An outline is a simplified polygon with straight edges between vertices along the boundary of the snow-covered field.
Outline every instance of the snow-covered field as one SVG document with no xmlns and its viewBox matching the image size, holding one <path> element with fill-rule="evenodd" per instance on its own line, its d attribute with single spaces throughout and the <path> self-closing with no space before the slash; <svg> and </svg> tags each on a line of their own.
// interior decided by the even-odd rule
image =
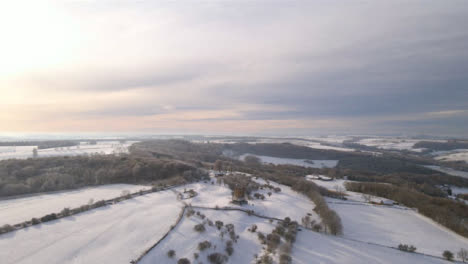
<svg viewBox="0 0 468 264">
<path fill-rule="evenodd" d="M 457 251 L 461 248 L 468 248 L 468 239 L 460 236 L 440 225 L 430 219 L 419 214 L 413 210 L 402 206 L 391 206 L 393 207 L 365 204 L 361 193 L 346 191 L 348 201 L 344 201 L 330 198 L 327 199 L 329 206 L 339 214 L 342 220 L 344 232 L 344 237 L 366 242 L 370 242 L 383 245 L 396 247 L 399 243 L 407 244 L 411 244 L 417 247 L 417 251 L 420 252 L 439 256 L 445 250 Z M 315 183 L 328 189 L 335 190 L 338 188 L 344 189 L 345 180 L 324 181 L 316 180 L 311 180 Z M 371 196 L 371 200 L 375 202 L 383 201 L 387 204 L 391 204 L 390 200 L 384 198 Z"/>
<path fill-rule="evenodd" d="M 430 169 L 448 174 L 453 176 L 457 176 L 465 178 L 468 178 L 468 172 L 456 170 L 451 168 L 444 167 L 433 165 L 427 165 L 423 167 L 425 167 Z"/>
<path fill-rule="evenodd" d="M 87 264 L 117 263 L 128 264 L 132 259 L 136 259 L 141 253 L 161 238 L 175 222 L 181 210 L 181 203 L 176 202 L 175 195 L 172 191 L 163 191 L 142 196 L 109 206 L 103 207 L 72 216 L 5 234 L 0 236 L 0 262 L 3 264 L 72 263 L 76 264 L 80 263 Z"/>
<path fill-rule="evenodd" d="M 209 254 L 217 252 L 225 254 L 225 247 L 226 241 L 230 239 L 227 233 L 222 239 L 220 236 L 220 231 L 214 226 L 205 225 L 206 231 L 199 233 L 194 230 L 194 226 L 204 221 L 199 217 L 194 215 L 190 217 L 185 216 L 181 223 L 173 230 L 165 240 L 152 250 L 139 262 L 140 264 L 167 263 L 176 263 L 179 258 L 188 258 L 193 263 L 209 263 L 207 257 Z M 195 209 L 203 214 L 212 221 L 222 221 L 224 225 L 233 223 L 235 232 L 239 237 L 237 243 L 233 243 L 234 252 L 227 263 L 252 263 L 255 254 L 261 255 L 262 247 L 256 234 L 247 230 L 255 223 L 258 227 L 258 231 L 267 234 L 271 232 L 275 225 L 271 223 L 267 220 L 252 216 L 248 216 L 246 213 L 235 211 L 224 211 Z M 211 248 L 200 251 L 197 249 L 198 243 L 207 240 L 212 244 Z M 168 257 L 167 252 L 172 249 L 176 254 L 173 260 Z M 194 260 L 194 252 L 199 254 L 198 261 Z"/>
<path fill-rule="evenodd" d="M 415 264 L 425 264 L 448 263 L 440 259 L 407 253 L 392 249 L 353 241 L 349 241 L 338 237 L 334 237 L 313 232 L 306 230 L 298 232 L 296 240 L 293 246 L 292 255 L 293 264 L 321 264 L 325 263 L 350 264 L 376 263 L 383 264 L 408 263 Z"/>
<path fill-rule="evenodd" d="M 38 147 L 34 146 L 0 146 L 0 160 L 11 159 L 15 158 L 20 159 L 24 159 L 29 158 L 33 156 L 33 149 Z"/>
<path fill-rule="evenodd" d="M 97 144 L 89 144 L 86 142 L 82 142 L 77 146 L 63 147 L 43 149 L 38 149 L 38 157 L 68 156 L 86 155 L 97 154 L 112 154 L 127 153 L 129 147 L 137 141 L 126 141 L 125 143 L 121 143 L 118 141 L 98 141 Z M 8 147 L 0 147 L 0 160 L 17 158 L 15 159 L 25 159 L 33 157 L 33 150 L 37 146 L 10 146 Z"/>
<path fill-rule="evenodd" d="M 242 155 L 238 158 L 243 161 L 245 157 L 250 155 L 258 157 L 263 163 L 271 163 L 276 165 L 287 164 L 306 167 L 317 168 L 334 168 L 338 164 L 338 160 L 312 160 L 298 159 L 282 158 L 267 156 L 255 155 L 247 153 Z"/>
<path fill-rule="evenodd" d="M 316 149 L 321 149 L 332 150 L 341 151 L 350 152 L 355 151 L 355 149 L 342 147 L 334 146 L 324 145 L 320 143 L 309 143 L 305 146 Z"/>
<path fill-rule="evenodd" d="M 366 242 L 370 242 L 395 247 L 401 243 L 414 245 L 419 252 L 440 256 L 444 250 L 449 250 L 456 253 L 460 248 L 468 248 L 468 239 L 460 236 L 412 210 L 405 210 L 396 208 L 381 206 L 361 205 L 341 203 L 329 203 L 330 208 L 336 211 L 341 217 L 344 229 L 344 237 Z"/>
<path fill-rule="evenodd" d="M 271 191 L 271 196 L 267 194 L 270 190 L 267 189 L 255 191 L 265 196 L 265 200 L 257 199 L 248 200 L 248 204 L 241 207 L 245 209 L 254 210 L 257 214 L 281 219 L 288 217 L 299 222 L 308 213 L 312 214 L 313 219 L 319 219 L 315 212 L 312 211 L 315 205 L 312 201 L 303 195 L 293 191 L 290 187 L 272 182 L 269 184 L 282 189 L 278 193 Z M 175 189 L 181 193 L 184 189 L 192 189 L 199 194 L 195 197 L 183 201 L 194 206 L 217 207 L 239 207 L 231 202 L 232 198 L 231 191 L 227 186 L 208 183 L 194 183 Z M 255 179 L 259 183 L 264 185 L 265 181 L 261 179 Z"/>
<path fill-rule="evenodd" d="M 435 155 L 435 159 L 437 160 L 448 161 L 464 161 L 468 163 L 468 149 L 456 149 L 458 150 L 448 151 L 443 151 L 432 153 Z"/>
<path fill-rule="evenodd" d="M 150 186 L 123 184 L 114 184 L 110 185 L 105 185 L 74 190 L 40 194 L 20 197 L 13 199 L 0 200 L 0 226 L 7 224 L 12 225 L 29 220 L 34 217 L 39 218 L 47 214 L 60 212 L 64 207 L 73 208 L 87 204 L 92 198 L 94 202 L 101 200 L 105 200 L 117 197 L 121 195 L 123 191 L 137 192 L 137 191 L 150 188 Z"/>
<path fill-rule="evenodd" d="M 362 145 L 384 149 L 407 150 L 418 152 L 422 151 L 422 149 L 414 148 L 413 148 L 415 144 L 421 140 L 414 139 L 392 138 L 366 138 L 358 141 L 357 143 Z"/>
</svg>

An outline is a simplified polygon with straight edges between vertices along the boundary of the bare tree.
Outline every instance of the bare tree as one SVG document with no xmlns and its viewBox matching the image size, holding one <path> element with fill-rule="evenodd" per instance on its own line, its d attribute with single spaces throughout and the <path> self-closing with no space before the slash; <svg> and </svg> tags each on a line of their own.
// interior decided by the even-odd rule
<svg viewBox="0 0 468 264">
<path fill-rule="evenodd" d="M 463 249 L 459 249 L 461 250 L 457 252 L 457 257 L 463 261 L 464 264 L 468 259 L 468 250 L 461 248 Z"/>
</svg>

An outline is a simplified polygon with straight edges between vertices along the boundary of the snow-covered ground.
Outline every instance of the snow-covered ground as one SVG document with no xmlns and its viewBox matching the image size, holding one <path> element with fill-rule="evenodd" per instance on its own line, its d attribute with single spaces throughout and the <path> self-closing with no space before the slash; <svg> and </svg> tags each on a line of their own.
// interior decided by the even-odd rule
<svg viewBox="0 0 468 264">
<path fill-rule="evenodd" d="M 454 186 L 450 186 L 453 195 L 462 194 L 468 194 L 468 188 L 464 187 L 466 188 Z"/>
<path fill-rule="evenodd" d="M 418 152 L 420 152 L 424 149 L 413 148 L 415 144 L 421 140 L 414 139 L 394 138 L 366 138 L 358 141 L 357 143 L 362 145 L 384 149 L 407 150 Z"/>
<path fill-rule="evenodd" d="M 0 235 L 0 260 L 2 264 L 70 263 L 77 264 L 81 263 L 86 264 L 118 263 L 127 264 L 138 256 L 162 237 L 175 222 L 181 210 L 181 203 L 176 202 L 175 195 L 172 191 L 163 191 L 133 198 L 117 204 L 103 207 L 72 216 L 30 227 L 13 232 Z"/>
<path fill-rule="evenodd" d="M 456 149 L 458 150 L 446 151 L 442 151 L 431 153 L 434 155 L 436 160 L 449 161 L 464 161 L 468 163 L 468 149 Z"/>
<path fill-rule="evenodd" d="M 306 176 L 306 179 L 313 182 L 318 185 L 330 190 L 335 191 L 340 191 L 345 193 L 346 198 L 348 202 L 357 202 L 362 203 L 367 202 L 362 193 L 347 191 L 345 185 L 346 182 L 353 182 L 341 179 L 336 179 L 332 181 L 325 181 L 313 179 Z M 379 203 L 382 202 L 385 204 L 393 204 L 393 201 L 382 197 L 378 197 L 369 195 L 369 198 L 371 202 Z M 325 197 L 327 201 L 335 201 L 337 200 L 329 198 Z M 322 175 L 321 175 L 323 177 L 327 177 Z"/>
<path fill-rule="evenodd" d="M 316 142 L 318 143 L 313 142 L 315 143 L 309 143 L 305 146 L 316 149 L 321 149 L 332 150 L 341 151 L 350 152 L 355 151 L 355 149 L 342 147 L 335 146 L 323 145 L 323 144 Z"/>
<path fill-rule="evenodd" d="M 397 250 L 353 241 L 349 241 L 341 238 L 320 234 L 306 230 L 298 232 L 296 240 L 293 246 L 292 255 L 293 264 L 321 264 L 325 263 L 348 264 L 376 263 L 383 264 L 408 263 L 415 264 L 438 264 L 447 263 L 446 261 L 439 259 L 425 256 L 402 252 Z"/>
<path fill-rule="evenodd" d="M 24 159 L 29 158 L 33 156 L 33 149 L 38 147 L 36 146 L 0 146 L 0 160 L 11 159 L 15 158 L 20 159 Z"/>
<path fill-rule="evenodd" d="M 129 147 L 137 141 L 126 141 L 125 143 L 121 143 L 118 141 L 98 141 L 97 144 L 89 144 L 86 142 L 81 142 L 80 145 L 67 147 L 63 147 L 43 149 L 38 149 L 38 157 L 68 156 L 86 155 L 97 154 L 112 154 L 127 153 Z M 33 150 L 37 146 L 10 146 L 8 147 L 0 147 L 0 160 L 17 158 L 15 159 L 25 159 L 33 157 Z"/>
<path fill-rule="evenodd" d="M 267 156 L 256 155 L 247 153 L 242 155 L 238 158 L 243 161 L 245 157 L 250 155 L 258 157 L 263 163 L 271 163 L 277 165 L 284 164 L 282 165 L 287 164 L 306 167 L 317 168 L 334 168 L 338 164 L 338 160 L 312 160 L 298 159 L 282 158 Z"/>
<path fill-rule="evenodd" d="M 460 236 L 412 210 L 405 210 L 397 208 L 378 206 L 349 204 L 345 203 L 329 203 L 329 206 L 339 214 L 342 220 L 344 237 L 366 242 L 370 242 L 394 247 L 401 243 L 414 245 L 419 252 L 440 256 L 444 250 L 449 250 L 456 253 L 460 248 L 468 248 L 468 239 Z"/>
<path fill-rule="evenodd" d="M 451 168 L 444 167 L 433 165 L 427 165 L 423 167 L 425 167 L 430 169 L 448 174 L 453 176 L 457 176 L 465 178 L 468 178 L 468 172 L 456 170 Z"/>
<path fill-rule="evenodd" d="M 436 223 L 430 219 L 419 214 L 414 210 L 401 206 L 382 206 L 366 204 L 362 194 L 354 192 L 345 191 L 348 200 L 344 201 L 330 198 L 326 198 L 330 208 L 336 211 L 341 216 L 344 233 L 344 237 L 366 242 L 370 242 L 388 246 L 396 247 L 399 243 L 407 244 L 411 244 L 417 247 L 417 251 L 420 252 L 440 256 L 443 251 L 448 249 L 455 252 L 462 248 L 468 248 L 468 239 L 464 238 Z M 310 180 L 317 184 L 331 190 L 344 189 L 346 180 L 339 180 L 330 181 Z M 392 201 L 384 198 L 371 196 L 371 200 L 378 203 L 382 201 L 386 204 L 391 204 Z"/>
<path fill-rule="evenodd" d="M 272 182 L 269 183 L 275 187 L 279 187 L 281 191 L 277 193 L 268 189 L 255 191 L 265 196 L 265 200 L 257 199 L 248 200 L 248 204 L 240 206 L 245 209 L 254 210 L 257 214 L 272 217 L 283 219 L 287 216 L 300 223 L 302 218 L 309 213 L 312 215 L 312 219 L 320 219 L 313 210 L 315 204 L 305 196 L 294 191 L 290 187 Z M 231 202 L 232 198 L 231 191 L 227 186 L 202 182 L 186 185 L 175 190 L 181 192 L 185 189 L 189 190 L 192 189 L 199 194 L 195 197 L 183 201 L 194 206 L 217 207 L 239 207 Z M 254 180 L 263 185 L 265 181 L 261 179 Z M 271 191 L 271 197 L 267 194 Z"/>
<path fill-rule="evenodd" d="M 64 207 L 73 208 L 87 204 L 91 199 L 95 202 L 101 200 L 105 200 L 117 197 L 121 195 L 123 191 L 136 192 L 140 190 L 150 188 L 150 186 L 123 184 L 112 184 L 93 187 L 89 187 L 75 190 L 55 192 L 20 197 L 13 199 L 0 200 L 0 226 L 7 224 L 13 225 L 19 223 L 30 220 L 34 217 L 39 218 L 47 214 L 60 212 Z"/>
<path fill-rule="evenodd" d="M 209 254 L 217 252 L 225 254 L 225 245 L 229 238 L 228 234 L 225 234 L 224 238 L 220 238 L 220 231 L 214 226 L 205 225 L 206 230 L 201 233 L 195 231 L 194 226 L 204 221 L 199 217 L 195 215 L 189 217 L 184 216 L 184 218 L 178 226 L 156 247 L 152 250 L 139 262 L 140 264 L 167 263 L 176 263 L 179 258 L 188 258 L 193 263 L 209 263 L 207 257 Z M 236 211 L 224 211 L 195 209 L 203 214 L 212 221 L 222 221 L 224 225 L 233 223 L 235 232 L 239 237 L 237 243 L 233 243 L 234 252 L 226 263 L 253 263 L 255 253 L 259 255 L 263 248 L 256 234 L 247 230 L 254 224 L 258 225 L 258 230 L 266 235 L 271 232 L 275 225 L 267 220 L 253 216 L 249 216 L 245 213 Z M 211 248 L 200 251 L 197 249 L 198 243 L 207 240 L 212 244 Z M 167 256 L 167 252 L 172 249 L 176 254 L 173 260 Z M 199 254 L 198 260 L 194 260 L 194 252 Z"/>
</svg>

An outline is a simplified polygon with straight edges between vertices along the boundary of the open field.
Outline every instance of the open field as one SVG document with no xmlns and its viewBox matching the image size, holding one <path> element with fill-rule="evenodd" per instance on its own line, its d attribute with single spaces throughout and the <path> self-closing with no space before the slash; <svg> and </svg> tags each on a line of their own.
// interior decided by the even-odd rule
<svg viewBox="0 0 468 264">
<path fill-rule="evenodd" d="M 269 189 L 259 190 L 255 192 L 265 195 L 265 199 L 255 199 L 249 200 L 247 205 L 243 205 L 242 208 L 252 210 L 254 210 L 257 214 L 281 219 L 288 217 L 299 222 L 309 212 L 315 219 L 319 220 L 315 212 L 312 211 L 315 205 L 312 201 L 303 195 L 293 191 L 290 187 L 272 182 L 269 183 L 272 185 L 281 188 L 281 191 L 277 193 L 271 190 L 271 196 L 268 195 Z M 208 183 L 196 183 L 183 186 L 175 189 L 180 192 L 186 189 L 192 189 L 198 193 L 196 197 L 189 199 L 183 201 L 194 206 L 217 207 L 239 207 L 236 205 L 231 203 L 231 191 L 227 186 Z M 254 181 L 262 184 L 265 183 L 261 178 Z"/>
<path fill-rule="evenodd" d="M 174 193 L 170 191 L 163 191 L 142 196 L 113 205 L 103 207 L 72 216 L 53 221 L 5 234 L 0 236 L 0 257 L 2 264 L 49 263 L 80 263 L 87 264 L 118 263 L 127 264 L 133 259 L 137 258 L 144 250 L 148 248 L 164 234 L 176 220 L 180 212 L 182 205 L 176 201 Z"/>
<path fill-rule="evenodd" d="M 81 142 L 81 144 L 76 146 L 64 147 L 41 149 L 37 149 L 38 157 L 70 156 L 84 155 L 99 154 L 110 154 L 127 153 L 129 147 L 137 141 L 128 141 L 124 143 L 120 143 L 119 141 L 99 141 L 95 144 L 89 144 L 86 142 Z M 0 149 L 0 160 L 9 159 L 25 159 L 33 157 L 33 150 L 37 146 L 9 146 L 5 147 L 1 146 Z"/>
<path fill-rule="evenodd" d="M 12 225 L 29 220 L 34 217 L 38 218 L 51 213 L 57 213 L 66 207 L 71 209 L 83 205 L 88 204 L 91 199 L 95 202 L 101 200 L 106 200 L 120 196 L 124 191 L 128 191 L 132 193 L 144 189 L 149 189 L 149 186 L 125 184 L 112 184 L 66 191 L 24 196 L 13 199 L 0 200 L 0 226 L 6 224 Z"/>
<path fill-rule="evenodd" d="M 271 163 L 276 165 L 285 164 L 295 165 L 299 166 L 315 168 L 334 168 L 338 164 L 338 160 L 310 160 L 298 159 L 282 158 L 266 156 L 257 155 L 249 154 L 248 153 L 240 156 L 239 159 L 243 161 L 246 156 L 250 155 L 258 157 L 263 163 Z"/>
<path fill-rule="evenodd" d="M 468 239 L 460 236 L 412 210 L 406 210 L 384 206 L 361 205 L 341 203 L 329 203 L 329 206 L 341 216 L 344 229 L 344 237 L 366 242 L 370 242 L 388 246 L 396 247 L 400 243 L 413 245 L 417 248 L 417 252 L 440 256 L 444 250 L 450 250 L 455 252 L 462 248 L 468 248 Z"/>
<path fill-rule="evenodd" d="M 333 237 L 313 232 L 306 230 L 298 232 L 297 239 L 293 246 L 292 255 L 293 263 L 302 264 L 319 264 L 326 263 L 349 264 L 375 263 L 384 264 L 406 263 L 417 264 L 424 264 L 449 263 L 443 260 L 435 258 L 403 252 L 393 249 L 353 241 L 349 241 L 339 237 Z"/>
</svg>

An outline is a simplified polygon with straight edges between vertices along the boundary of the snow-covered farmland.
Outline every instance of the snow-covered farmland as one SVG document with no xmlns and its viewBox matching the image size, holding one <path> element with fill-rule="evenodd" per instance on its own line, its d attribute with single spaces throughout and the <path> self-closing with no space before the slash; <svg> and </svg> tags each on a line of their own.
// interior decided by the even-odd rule
<svg viewBox="0 0 468 264">
<path fill-rule="evenodd" d="M 389 264 L 400 263 L 423 264 L 437 264 L 448 263 L 443 260 L 426 256 L 402 252 L 397 250 L 348 240 L 338 237 L 334 237 L 313 232 L 306 230 L 299 232 L 293 246 L 292 255 L 293 263 L 300 264 L 316 264 L 329 263 L 352 264 L 370 263 Z"/>
<path fill-rule="evenodd" d="M 415 245 L 418 252 L 440 256 L 444 250 L 450 250 L 455 252 L 462 248 L 468 248 L 468 239 L 460 236 L 412 210 L 382 206 L 362 205 L 343 203 L 329 203 L 329 206 L 338 213 L 342 220 L 344 232 L 344 237 L 366 242 L 370 242 L 382 245 L 397 247 L 399 243 Z"/>
<path fill-rule="evenodd" d="M 24 159 L 31 158 L 33 155 L 33 149 L 38 148 L 35 146 L 0 146 L 0 160 L 11 159 L 15 158 L 18 159 Z"/>
<path fill-rule="evenodd" d="M 448 174 L 453 176 L 457 176 L 465 178 L 468 178 L 468 172 L 456 170 L 451 168 L 444 167 L 433 165 L 427 165 L 423 167 L 425 167 L 430 169 Z"/>
<path fill-rule="evenodd" d="M 351 152 L 355 151 L 355 149 L 342 147 L 336 146 L 323 145 L 323 144 L 316 142 L 312 143 L 308 143 L 306 146 L 311 148 L 318 149 L 334 150 L 339 151 Z"/>
<path fill-rule="evenodd" d="M 271 163 L 277 165 L 283 165 L 287 164 L 306 167 L 317 168 L 334 168 L 338 164 L 338 160 L 315 160 L 297 159 L 283 158 L 267 156 L 249 154 L 247 153 L 242 155 L 238 158 L 243 161 L 245 157 L 250 155 L 258 157 L 263 163 Z"/>
<path fill-rule="evenodd" d="M 139 262 L 140 264 L 159 263 L 176 263 L 179 258 L 188 258 L 193 263 L 197 263 L 194 258 L 194 252 L 199 254 L 198 260 L 203 263 L 208 263 L 207 256 L 212 253 L 219 252 L 225 254 L 225 247 L 226 241 L 230 239 L 227 233 L 222 239 L 220 236 L 220 231 L 214 226 L 205 225 L 206 231 L 199 233 L 194 230 L 194 226 L 203 222 L 201 218 L 196 215 L 189 217 L 185 216 L 179 225 L 156 247 L 152 250 Z M 239 237 L 237 243 L 233 243 L 233 247 L 234 251 L 227 263 L 252 263 L 255 254 L 261 255 L 262 247 L 256 234 L 247 230 L 254 224 L 258 226 L 257 230 L 265 234 L 270 233 L 275 226 L 267 220 L 252 216 L 248 216 L 245 212 L 195 209 L 203 214 L 212 221 L 221 221 L 225 224 L 233 224 L 235 232 Z M 212 244 L 211 248 L 200 251 L 197 249 L 198 243 L 207 240 Z M 173 250 L 176 252 L 174 259 L 170 259 L 167 255 L 168 250 Z"/>
<path fill-rule="evenodd" d="M 446 161 L 464 161 L 468 163 L 468 149 L 456 149 L 458 150 L 448 151 L 444 151 L 432 153 L 436 155 L 435 159 L 437 160 Z"/>
<path fill-rule="evenodd" d="M 162 237 L 175 222 L 181 210 L 182 205 L 176 201 L 173 191 L 162 191 L 141 196 L 116 204 L 99 208 L 79 214 L 1 235 L 0 240 L 0 259 L 2 264 L 49 263 L 61 264 L 66 263 L 94 263 L 98 264 L 107 263 L 117 263 L 128 264 L 132 259 L 136 259 L 139 255 Z"/>
<path fill-rule="evenodd" d="M 125 143 L 121 143 L 118 141 L 99 141 L 95 144 L 89 144 L 86 142 L 81 142 L 78 146 L 63 147 L 42 149 L 38 149 L 38 157 L 68 156 L 88 155 L 95 154 L 115 154 L 124 153 L 128 152 L 128 148 L 137 141 L 126 141 Z M 25 159 L 33 157 L 33 150 L 37 146 L 9 146 L 7 147 L 0 147 L 0 160 L 17 158 L 15 159 Z"/>
<path fill-rule="evenodd" d="M 150 188 L 150 186 L 123 184 L 112 184 L 66 191 L 64 191 L 19 197 L 11 199 L 0 200 L 0 226 L 7 224 L 11 225 L 30 220 L 34 217 L 38 218 L 51 213 L 59 213 L 64 207 L 73 208 L 87 204 L 91 199 L 95 202 L 101 200 L 105 200 L 117 197 L 121 195 L 123 191 L 136 192 L 140 190 Z"/>
<path fill-rule="evenodd" d="M 421 140 L 414 139 L 394 138 L 366 138 L 358 141 L 357 143 L 363 145 L 371 147 L 374 147 L 382 149 L 408 150 L 418 152 L 422 151 L 422 149 L 413 148 L 415 144 Z"/>
<path fill-rule="evenodd" d="M 255 199 L 249 200 L 247 205 L 241 207 L 245 209 L 254 210 L 257 214 L 281 219 L 288 217 L 299 222 L 308 213 L 312 214 L 313 219 L 319 219 L 315 212 L 312 211 L 315 205 L 312 201 L 303 195 L 293 191 L 290 187 L 272 182 L 270 184 L 281 189 L 280 193 L 266 189 L 255 191 L 264 195 L 265 200 Z M 187 185 L 175 189 L 181 193 L 184 189 L 188 190 L 192 189 L 199 194 L 193 198 L 184 200 L 184 202 L 188 203 L 194 206 L 217 207 L 239 207 L 231 202 L 232 198 L 231 191 L 227 186 L 202 182 Z M 264 185 L 265 181 L 261 179 L 255 179 L 259 183 Z M 271 191 L 271 197 L 267 194 Z"/>
</svg>

